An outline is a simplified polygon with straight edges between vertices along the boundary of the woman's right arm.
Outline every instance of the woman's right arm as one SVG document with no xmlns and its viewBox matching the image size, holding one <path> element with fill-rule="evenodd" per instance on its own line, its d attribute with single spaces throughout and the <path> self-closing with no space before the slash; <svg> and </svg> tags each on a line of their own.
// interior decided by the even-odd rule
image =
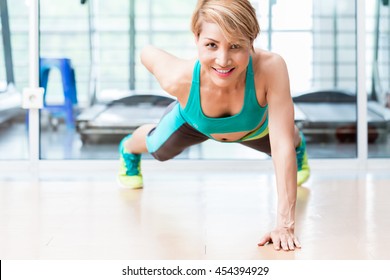
<svg viewBox="0 0 390 280">
<path fill-rule="evenodd" d="M 153 74 L 159 83 L 163 90 L 172 95 L 177 97 L 179 91 L 178 88 L 180 85 L 181 77 L 184 71 L 183 66 L 185 65 L 182 60 L 171 54 L 163 50 L 150 45 L 143 48 L 141 52 L 141 61 L 144 66 Z"/>
</svg>

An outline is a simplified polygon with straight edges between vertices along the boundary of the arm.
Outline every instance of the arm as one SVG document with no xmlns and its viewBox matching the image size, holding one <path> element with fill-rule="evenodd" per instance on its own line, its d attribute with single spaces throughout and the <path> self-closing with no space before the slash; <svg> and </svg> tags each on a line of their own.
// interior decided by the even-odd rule
<svg viewBox="0 0 390 280">
<path fill-rule="evenodd" d="M 172 95 L 178 97 L 183 92 L 182 87 L 187 80 L 184 75 L 188 72 L 187 70 L 188 62 L 178 58 L 175 56 L 165 51 L 150 45 L 143 48 L 141 52 L 141 61 L 143 65 L 147 68 L 150 73 L 154 75 L 163 90 Z"/>
<path fill-rule="evenodd" d="M 296 155 L 294 143 L 294 112 L 290 89 L 288 73 L 286 65 L 283 59 L 279 55 L 274 55 L 270 58 L 267 76 L 267 99 L 269 110 L 269 132 L 271 145 L 272 157 L 275 170 L 278 200 L 277 217 L 277 222 L 276 229 L 265 235 L 259 245 L 263 245 L 268 242 L 273 242 L 275 249 L 292 250 L 301 246 L 294 234 L 295 220 L 295 211 L 297 191 L 297 177 Z"/>
</svg>

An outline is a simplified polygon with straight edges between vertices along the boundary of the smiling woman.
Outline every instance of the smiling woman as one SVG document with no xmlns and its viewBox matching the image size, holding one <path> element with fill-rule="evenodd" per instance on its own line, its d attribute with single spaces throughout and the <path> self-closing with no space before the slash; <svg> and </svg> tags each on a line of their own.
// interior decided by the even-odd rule
<svg viewBox="0 0 390 280">
<path fill-rule="evenodd" d="M 234 90 L 235 92 L 240 86 L 242 90 L 245 85 L 245 81 L 246 69 L 249 61 L 251 45 L 248 40 L 240 43 L 236 41 L 228 41 L 224 35 L 220 32 L 220 28 L 217 24 L 204 21 L 201 25 L 201 31 L 197 36 L 195 34 L 199 60 L 203 67 L 203 71 L 207 72 L 211 71 L 210 76 L 206 75 L 212 79 L 214 84 L 221 88 L 230 88 L 233 80 L 236 87 Z"/>
<path fill-rule="evenodd" d="M 295 223 L 295 207 L 297 187 L 309 178 L 309 169 L 304 136 L 294 125 L 293 107 L 286 64 L 279 55 L 260 49 L 254 49 L 253 43 L 260 30 L 255 10 L 247 0 L 240 1 L 224 0 L 199 0 L 192 18 L 192 28 L 198 52 L 197 59 L 182 59 L 153 46 L 145 47 L 141 53 L 141 60 L 144 65 L 156 78 L 164 90 L 178 99 L 168 107 L 158 125 L 150 124 L 142 126 L 121 141 L 119 148 L 121 159 L 121 167 L 118 178 L 122 186 L 129 188 L 143 188 L 143 180 L 141 169 L 141 154 L 148 152 L 158 160 L 164 161 L 174 157 L 190 146 L 212 139 L 223 142 L 236 142 L 272 156 L 275 165 L 278 196 L 277 227 L 263 237 L 259 246 L 273 241 L 275 249 L 292 250 L 299 248 L 300 244 L 294 233 Z"/>
</svg>

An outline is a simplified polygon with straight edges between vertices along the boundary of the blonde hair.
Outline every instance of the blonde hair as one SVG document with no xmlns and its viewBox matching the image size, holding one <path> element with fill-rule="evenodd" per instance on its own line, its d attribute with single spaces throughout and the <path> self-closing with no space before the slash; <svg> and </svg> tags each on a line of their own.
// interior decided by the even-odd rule
<svg viewBox="0 0 390 280">
<path fill-rule="evenodd" d="M 259 23 L 258 23 L 255 10 L 249 1 L 250 0 L 199 0 L 192 16 L 191 27 L 192 32 L 198 37 L 201 32 L 202 21 L 211 22 L 217 24 L 221 30 L 224 36 L 229 42 L 248 43 L 253 50 L 253 43 L 260 31 Z"/>
</svg>

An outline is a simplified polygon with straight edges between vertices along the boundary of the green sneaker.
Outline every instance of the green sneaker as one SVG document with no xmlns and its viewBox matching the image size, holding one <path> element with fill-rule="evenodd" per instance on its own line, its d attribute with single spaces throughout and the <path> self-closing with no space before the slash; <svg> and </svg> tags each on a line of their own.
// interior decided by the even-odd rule
<svg viewBox="0 0 390 280">
<path fill-rule="evenodd" d="M 308 164 L 308 160 L 306 148 L 306 141 L 304 136 L 302 132 L 300 132 L 301 141 L 299 145 L 296 149 L 297 169 L 297 185 L 300 186 L 307 181 L 310 175 L 310 168 Z"/>
<path fill-rule="evenodd" d="M 129 135 L 122 140 L 119 145 L 120 163 L 121 163 L 119 172 L 117 178 L 119 183 L 121 187 L 132 189 L 139 189 L 143 187 L 143 180 L 140 163 L 141 161 L 141 154 L 133 154 L 127 152 L 124 146 L 125 141 L 131 137 L 131 135 Z"/>
</svg>

